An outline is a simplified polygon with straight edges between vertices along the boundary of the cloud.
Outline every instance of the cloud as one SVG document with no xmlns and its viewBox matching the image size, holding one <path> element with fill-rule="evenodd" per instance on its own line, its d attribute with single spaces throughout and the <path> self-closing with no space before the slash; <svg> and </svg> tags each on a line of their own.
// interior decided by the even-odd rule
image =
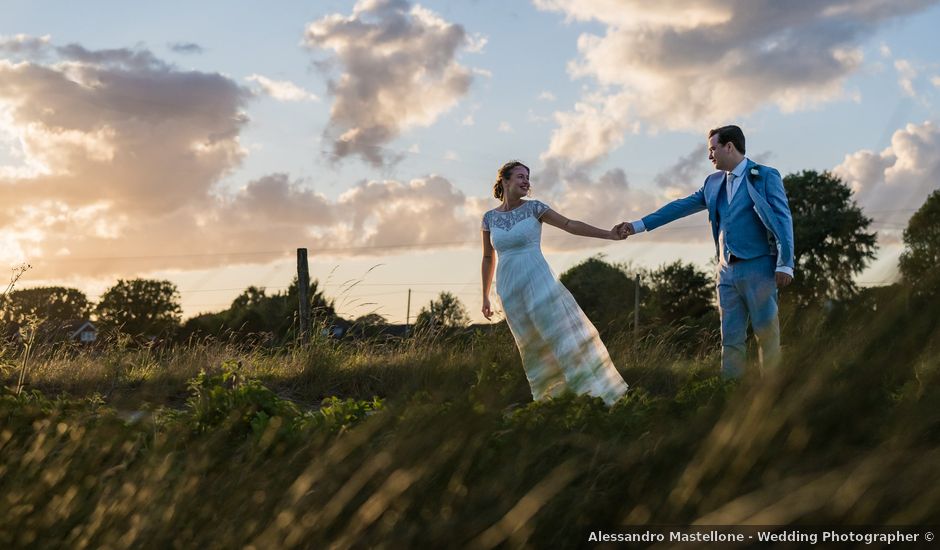
<svg viewBox="0 0 940 550">
<path fill-rule="evenodd" d="M 377 167 L 397 161 L 386 153 L 383 147 L 409 128 L 432 125 L 441 114 L 454 107 L 467 92 L 472 81 L 471 71 L 455 61 L 458 49 L 474 46 L 462 26 L 448 22 L 426 9 L 403 0 L 361 0 L 354 7 L 351 15 L 331 14 L 311 23 L 306 27 L 305 42 L 310 48 L 330 52 L 325 66 L 341 66 L 342 73 L 329 82 L 330 94 L 335 98 L 326 135 L 332 142 L 332 152 L 338 160 L 355 154 Z"/>
<path fill-rule="evenodd" d="M 940 187 L 936 174 L 940 173 L 940 127 L 930 120 L 921 124 L 909 124 L 893 133 L 890 146 L 880 152 L 862 150 L 847 155 L 842 162 L 832 171 L 845 181 L 854 192 L 857 201 L 869 215 L 877 219 L 890 218 L 894 224 L 905 224 L 910 215 L 923 204 L 930 193 Z"/>
<path fill-rule="evenodd" d="M 898 75 L 898 84 L 907 96 L 912 97 L 916 97 L 917 95 L 914 89 L 913 80 L 917 77 L 918 73 L 909 60 L 899 59 L 895 61 L 894 66 Z"/>
<path fill-rule="evenodd" d="M 255 228 L 277 226 L 313 227 L 331 226 L 336 220 L 335 207 L 324 196 L 304 187 L 303 183 L 298 181 L 291 182 L 287 174 L 279 173 L 268 175 L 250 182 L 229 200 L 224 200 L 219 203 L 217 210 L 219 216 L 224 224 L 234 224 Z"/>
<path fill-rule="evenodd" d="M 701 130 L 734 120 L 769 105 L 788 112 L 847 97 L 843 82 L 862 65 L 861 43 L 888 22 L 924 9 L 937 0 L 866 0 L 862 2 L 827 0 L 786 4 L 773 0 L 671 0 L 652 4 L 638 0 L 534 0 L 538 8 L 562 13 L 571 21 L 596 21 L 605 26 L 603 34 L 583 33 L 578 40 L 579 57 L 568 65 L 572 78 L 591 79 L 595 86 L 577 105 L 573 112 L 555 114 L 559 125 L 546 155 L 581 163 L 594 163 L 620 144 L 622 134 L 639 124 L 651 130 Z M 589 144 L 586 152 L 580 145 Z"/>
<path fill-rule="evenodd" d="M 79 44 L 74 43 L 56 48 L 58 55 L 64 59 L 77 62 L 87 66 L 95 66 L 121 68 L 143 71 L 149 70 L 156 71 L 171 71 L 171 66 L 158 58 L 151 52 L 145 49 L 138 49 L 124 48 L 97 50 L 90 50 Z"/>
<path fill-rule="evenodd" d="M 543 101 L 554 101 L 557 99 L 555 95 L 548 91 L 542 91 L 537 97 L 538 100 Z"/>
<path fill-rule="evenodd" d="M 433 175 L 414 179 L 407 183 L 395 181 L 373 181 L 360 183 L 339 197 L 336 207 L 342 214 L 343 223 L 320 240 L 326 248 L 330 242 L 348 246 L 377 248 L 356 251 L 367 254 L 385 253 L 400 251 L 402 245 L 436 248 L 450 244 L 467 242 L 468 237 L 477 234 L 481 212 L 471 207 L 465 195 L 444 177 Z"/>
<path fill-rule="evenodd" d="M 250 181 L 233 191 L 219 183 L 239 167 L 246 153 L 238 140 L 248 118 L 242 113 L 252 94 L 224 75 L 178 70 L 144 50 L 90 50 L 74 45 L 52 50 L 61 56 L 49 63 L 0 61 L 0 137 L 0 143 L 15 144 L 15 166 L 0 166 L 0 257 L 9 264 L 27 260 L 34 265 L 32 277 L 63 282 L 77 278 L 131 276 L 157 271 L 199 269 L 246 263 L 265 263 L 298 246 L 342 254 L 383 254 L 401 251 L 402 247 L 435 248 L 466 240 L 478 230 L 482 202 L 468 198 L 443 176 L 433 175 L 408 181 L 363 181 L 333 201 L 315 190 L 318 183 L 276 172 Z"/>
<path fill-rule="evenodd" d="M 74 277 L 110 277 L 132 275 L 157 271 L 201 269 L 239 264 L 263 263 L 278 257 L 277 253 L 258 254 L 259 251 L 288 250 L 296 243 L 307 244 L 312 228 L 333 222 L 332 212 L 326 199 L 293 183 L 286 184 L 282 175 L 274 174 L 252 182 L 231 197 L 203 197 L 199 205 L 188 205 L 163 215 L 129 216 L 102 205 L 82 210 L 68 209 L 64 204 L 46 203 L 36 205 L 34 215 L 22 217 L 23 221 L 41 229 L 42 234 L 33 240 L 22 239 L 24 251 L 37 270 L 37 277 L 62 280 Z"/>
<path fill-rule="evenodd" d="M 931 82 L 935 87 L 940 88 L 940 75 L 931 78 Z"/>
<path fill-rule="evenodd" d="M 257 83 L 262 91 L 266 94 L 279 101 L 291 102 L 306 101 L 318 101 L 319 99 L 316 95 L 289 81 L 279 81 L 273 80 L 258 74 L 253 74 L 245 78 L 246 80 Z"/>
<path fill-rule="evenodd" d="M 632 121 L 629 113 L 631 98 L 626 94 L 609 95 L 593 94 L 575 104 L 574 112 L 555 112 L 554 118 L 558 126 L 552 133 L 548 149 L 540 157 L 547 162 L 554 161 L 570 163 L 577 166 L 589 166 L 604 158 L 608 152 L 622 144 L 626 131 L 638 132 L 640 128 L 636 122 Z"/>
<path fill-rule="evenodd" d="M 473 53 L 483 53 L 485 47 L 488 42 L 488 37 L 479 33 L 475 33 L 467 39 L 466 51 Z"/>
<path fill-rule="evenodd" d="M 0 35 L 0 54 L 19 56 L 21 55 L 28 58 L 33 58 L 41 56 L 48 50 L 51 40 L 50 35 L 45 35 L 40 37 L 36 37 L 24 34 L 19 34 L 11 36 L 6 36 Z"/>
<path fill-rule="evenodd" d="M 694 147 L 688 154 L 681 157 L 672 165 L 655 176 L 653 181 L 657 186 L 665 191 L 666 197 L 670 200 L 686 196 L 701 187 L 705 175 L 713 171 L 707 161 L 707 151 L 704 142 Z"/>
<path fill-rule="evenodd" d="M 130 214 L 162 214 L 182 207 L 196 196 L 205 195 L 215 182 L 240 162 L 243 154 L 237 135 L 247 119 L 240 111 L 250 94 L 231 80 L 218 74 L 176 71 L 146 51 L 110 50 L 92 52 L 73 44 L 57 50 L 73 62 L 46 65 L 25 62 L 14 65 L 0 60 L 0 106 L 2 130 L 16 142 L 23 166 L 34 167 L 33 177 L 4 185 L 4 208 L 18 208 L 38 198 L 50 198 L 78 207 L 107 202 L 114 210 Z"/>
<path fill-rule="evenodd" d="M 527 120 L 532 123 L 541 124 L 549 123 L 553 120 L 550 117 L 537 113 L 534 110 L 530 109 L 527 112 Z"/>
<path fill-rule="evenodd" d="M 20 250 L 34 257 L 63 251 L 99 256 L 102 250 L 115 251 L 113 236 L 122 235 L 126 229 L 162 223 L 192 208 L 197 210 L 211 203 L 213 186 L 239 164 L 244 154 L 237 137 L 247 119 L 241 110 L 251 94 L 226 77 L 217 74 L 176 70 L 144 50 L 114 50 L 90 51 L 79 45 L 69 45 L 50 52 L 59 57 L 49 63 L 0 61 L 0 132 L 12 146 L 13 165 L 0 167 L 0 232 L 19 235 Z M 183 241 L 164 239 L 164 233 L 157 231 L 144 240 L 129 242 L 139 256 L 142 250 L 178 246 Z"/>
<path fill-rule="evenodd" d="M 688 2 L 671 0 L 650 5 L 634 0 L 533 0 L 536 7 L 543 10 L 559 11 L 565 14 L 568 20 L 586 21 L 595 20 L 622 28 L 641 28 L 652 26 L 674 25 L 679 28 L 692 28 L 705 24 L 716 24 L 728 20 L 730 9 L 726 3 L 712 2 Z"/>
<path fill-rule="evenodd" d="M 631 186 L 623 170 L 619 169 L 610 169 L 595 179 L 583 173 L 569 174 L 556 188 L 545 191 L 539 184 L 542 180 L 540 174 L 534 174 L 534 197 L 544 201 L 556 211 L 570 219 L 579 220 L 601 228 L 607 229 L 623 221 L 631 221 L 654 210 L 659 204 L 660 200 L 651 193 Z M 584 238 L 554 232 L 546 233 L 545 248 L 549 250 L 575 250 L 582 249 L 586 246 Z M 598 241 L 590 243 L 598 247 L 615 241 Z"/>
<path fill-rule="evenodd" d="M 239 137 L 248 120 L 244 112 L 253 95 L 234 80 L 219 74 L 180 70 L 144 50 L 117 49 L 97 51 L 74 45 L 49 50 L 56 58 L 48 63 L 0 61 L 0 134 L 16 147 L 15 166 L 0 167 L 0 256 L 10 264 L 28 259 L 35 267 L 30 277 L 67 284 L 71 281 L 146 275 L 150 273 L 270 262 L 303 245 L 318 254 L 335 256 L 396 254 L 404 250 L 435 250 L 476 241 L 482 212 L 496 205 L 486 184 L 478 197 L 468 197 L 443 175 L 429 175 L 409 180 L 364 180 L 332 200 L 316 190 L 321 183 L 274 172 L 231 189 L 232 176 L 247 154 Z M 555 189 L 537 186 L 538 194 L 565 215 L 604 227 L 648 212 L 661 202 L 658 197 L 630 186 L 623 171 L 613 169 L 595 178 L 581 173 L 564 174 Z M 556 232 L 546 240 L 547 249 L 572 250 L 583 248 L 585 241 Z"/>
<path fill-rule="evenodd" d="M 186 42 L 174 42 L 168 44 L 168 48 L 175 53 L 184 54 L 201 54 L 205 51 L 203 47 L 196 43 Z"/>
<path fill-rule="evenodd" d="M 509 123 L 505 121 L 501 121 L 498 126 L 498 131 L 502 133 L 513 133 L 514 131 L 512 127 Z"/>
</svg>

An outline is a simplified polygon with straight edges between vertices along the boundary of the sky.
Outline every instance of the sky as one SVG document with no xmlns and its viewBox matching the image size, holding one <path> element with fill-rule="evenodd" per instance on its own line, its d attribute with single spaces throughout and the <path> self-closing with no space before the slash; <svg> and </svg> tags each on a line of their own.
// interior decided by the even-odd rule
<svg viewBox="0 0 940 550">
<path fill-rule="evenodd" d="M 232 1 L 166 2 L 0 0 L 0 266 L 31 265 L 17 288 L 56 285 L 82 289 L 93 301 L 120 278 L 146 277 L 171 280 L 180 290 L 184 317 L 224 309 L 249 285 L 282 292 L 296 274 L 296 249 L 308 248 L 310 272 L 346 319 L 375 312 L 401 324 L 443 290 L 457 294 L 475 322 L 481 322 L 480 218 L 499 203 L 490 194 L 497 170 L 506 160 L 520 159 L 532 168 L 532 195 L 563 215 L 605 228 L 646 215 L 666 202 L 697 190 L 712 169 L 704 153 L 707 129 L 734 122 L 745 130 L 749 157 L 786 173 L 829 170 L 845 180 L 879 236 L 878 258 L 857 279 L 863 287 L 895 281 L 906 221 L 940 183 L 940 0 L 595 0 L 280 2 Z M 608 261 L 652 268 L 681 259 L 708 269 L 714 249 L 703 214 L 621 242 L 573 237 L 546 226 L 542 248 L 556 275 L 599 253 Z"/>
</svg>

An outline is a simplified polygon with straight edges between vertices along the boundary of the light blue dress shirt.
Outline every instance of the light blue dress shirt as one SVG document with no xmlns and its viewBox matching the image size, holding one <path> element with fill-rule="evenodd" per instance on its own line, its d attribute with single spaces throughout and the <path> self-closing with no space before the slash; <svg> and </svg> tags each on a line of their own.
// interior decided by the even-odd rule
<svg viewBox="0 0 940 550">
<path fill-rule="evenodd" d="M 728 180 L 725 184 L 729 186 L 726 190 L 727 199 L 730 204 L 734 195 L 740 187 L 740 184 L 743 180 L 744 172 L 748 162 L 748 158 L 746 156 L 732 171 L 728 172 Z M 647 231 L 641 219 L 630 222 L 636 234 Z M 778 266 L 775 271 L 786 274 L 792 277 L 794 274 L 794 270 L 786 266 Z"/>
</svg>

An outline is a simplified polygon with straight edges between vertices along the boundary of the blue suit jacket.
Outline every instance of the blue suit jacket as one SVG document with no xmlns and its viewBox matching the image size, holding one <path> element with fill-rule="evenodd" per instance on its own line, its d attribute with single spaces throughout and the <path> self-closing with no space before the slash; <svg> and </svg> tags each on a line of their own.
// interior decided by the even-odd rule
<svg viewBox="0 0 940 550">
<path fill-rule="evenodd" d="M 748 159 L 745 170 L 745 186 L 753 202 L 757 215 L 767 230 L 767 234 L 750 236 L 748 238 L 767 239 L 777 249 L 777 267 L 785 267 L 794 268 L 794 243 L 792 218 L 781 177 L 777 169 L 759 165 Z M 718 193 L 724 181 L 725 172 L 719 171 L 708 176 L 700 189 L 687 197 L 668 203 L 657 211 L 642 218 L 642 222 L 649 231 L 675 220 L 707 209 L 717 252 L 719 231 L 716 214 Z M 756 169 L 758 175 L 752 174 L 752 169 Z"/>
</svg>

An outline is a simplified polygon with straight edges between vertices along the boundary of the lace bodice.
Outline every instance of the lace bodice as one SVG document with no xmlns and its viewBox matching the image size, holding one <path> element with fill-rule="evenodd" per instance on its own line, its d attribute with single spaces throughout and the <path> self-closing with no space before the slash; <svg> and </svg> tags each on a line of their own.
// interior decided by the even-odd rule
<svg viewBox="0 0 940 550">
<path fill-rule="evenodd" d="M 499 228 L 506 231 L 510 230 L 518 223 L 529 218 L 534 218 L 539 219 L 550 207 L 541 201 L 535 200 L 527 200 L 519 207 L 507 212 L 499 211 L 494 209 L 489 211 L 484 214 L 481 227 L 483 231 L 492 231 L 492 228 Z"/>
</svg>

